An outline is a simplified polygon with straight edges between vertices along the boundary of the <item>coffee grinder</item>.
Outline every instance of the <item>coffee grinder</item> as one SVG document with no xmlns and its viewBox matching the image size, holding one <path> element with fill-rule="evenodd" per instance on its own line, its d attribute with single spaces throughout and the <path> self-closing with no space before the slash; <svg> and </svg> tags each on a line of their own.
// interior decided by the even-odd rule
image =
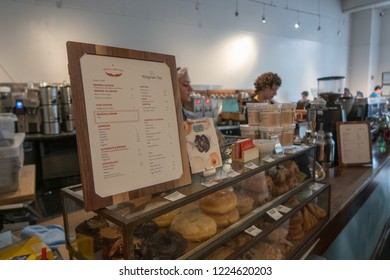
<svg viewBox="0 0 390 280">
<path fill-rule="evenodd" d="M 333 139 L 335 143 L 334 163 L 337 164 L 338 160 L 337 143 L 337 131 L 336 122 L 346 122 L 346 114 L 344 109 L 342 103 L 336 101 L 342 96 L 344 89 L 345 78 L 341 76 L 333 76 L 331 77 L 324 77 L 318 79 L 318 96 L 325 101 L 325 106 L 315 109 L 315 125 L 316 131 L 324 131 L 324 133 L 332 133 Z"/>
</svg>

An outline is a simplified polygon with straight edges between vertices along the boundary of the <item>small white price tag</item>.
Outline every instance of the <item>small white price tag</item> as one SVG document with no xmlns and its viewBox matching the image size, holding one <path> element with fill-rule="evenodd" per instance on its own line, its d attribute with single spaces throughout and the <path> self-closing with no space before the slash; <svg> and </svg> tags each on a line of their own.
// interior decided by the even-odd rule
<svg viewBox="0 0 390 280">
<path fill-rule="evenodd" d="M 240 173 L 233 170 L 234 171 L 232 171 L 228 173 L 228 177 L 232 178 L 237 176 L 241 174 Z"/>
<path fill-rule="evenodd" d="M 252 236 L 255 236 L 262 232 L 262 230 L 253 225 L 252 226 L 245 230 L 245 232 Z"/>
<path fill-rule="evenodd" d="M 285 214 L 289 212 L 290 210 L 291 212 L 291 208 L 288 207 L 283 205 L 280 205 L 276 207 L 277 211 L 279 211 L 281 213 Z"/>
<path fill-rule="evenodd" d="M 267 156 L 261 159 L 267 162 L 271 162 L 275 161 L 275 159 L 269 156 Z"/>
<path fill-rule="evenodd" d="M 274 208 L 269 210 L 268 209 L 267 213 L 269 216 L 275 220 L 276 220 L 280 219 L 283 215 Z"/>
<path fill-rule="evenodd" d="M 176 191 L 176 192 L 173 193 L 169 195 L 165 196 L 165 199 L 172 201 L 175 201 L 184 197 L 185 197 L 185 195 L 181 193 Z"/>
<path fill-rule="evenodd" d="M 255 169 L 259 167 L 255 164 L 251 162 L 248 163 L 244 165 L 245 167 L 251 169 Z"/>
<path fill-rule="evenodd" d="M 219 183 L 215 181 L 208 181 L 210 182 L 201 183 L 203 186 L 210 187 L 215 185 Z"/>
</svg>

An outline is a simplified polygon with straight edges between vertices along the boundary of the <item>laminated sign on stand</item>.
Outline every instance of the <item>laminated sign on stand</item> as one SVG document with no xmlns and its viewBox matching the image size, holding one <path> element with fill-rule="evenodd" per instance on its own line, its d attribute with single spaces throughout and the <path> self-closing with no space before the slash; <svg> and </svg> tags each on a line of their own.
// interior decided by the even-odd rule
<svg viewBox="0 0 390 280">
<path fill-rule="evenodd" d="M 86 210 L 95 210 L 135 198 L 172 189 L 191 183 L 191 179 L 183 129 L 179 95 L 177 82 L 175 57 L 162 54 L 75 42 L 68 42 L 67 46 L 70 76 L 75 115 L 75 122 L 84 200 Z"/>
</svg>

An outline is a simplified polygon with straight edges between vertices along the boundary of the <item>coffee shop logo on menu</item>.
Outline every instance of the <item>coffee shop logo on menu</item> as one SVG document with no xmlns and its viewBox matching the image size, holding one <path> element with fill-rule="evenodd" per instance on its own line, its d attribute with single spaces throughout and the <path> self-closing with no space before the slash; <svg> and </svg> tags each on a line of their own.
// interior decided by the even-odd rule
<svg viewBox="0 0 390 280">
<path fill-rule="evenodd" d="M 116 65 L 112 64 L 111 67 L 105 68 L 103 69 L 106 75 L 111 76 L 109 77 L 114 77 L 116 78 L 122 76 L 122 75 L 124 71 L 123 69 L 120 69 L 114 66 Z"/>
<path fill-rule="evenodd" d="M 162 77 L 160 76 L 155 74 L 154 71 L 149 71 L 148 74 L 142 74 L 142 78 L 144 79 L 153 80 L 162 80 Z"/>
</svg>

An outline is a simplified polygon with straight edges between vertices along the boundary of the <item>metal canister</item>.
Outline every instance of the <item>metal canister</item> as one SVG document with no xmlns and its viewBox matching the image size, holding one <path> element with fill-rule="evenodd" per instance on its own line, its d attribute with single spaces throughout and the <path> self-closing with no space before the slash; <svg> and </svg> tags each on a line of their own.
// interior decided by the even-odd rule
<svg viewBox="0 0 390 280">
<path fill-rule="evenodd" d="M 333 136 L 331 132 L 326 133 L 322 131 L 319 131 L 317 135 L 316 144 L 316 157 L 318 162 L 325 166 L 329 167 L 333 167 L 334 163 L 335 155 L 335 143 L 333 139 Z"/>
<path fill-rule="evenodd" d="M 41 104 L 44 105 L 57 105 L 58 87 L 55 85 L 51 86 L 46 86 L 40 87 L 40 94 Z"/>
</svg>

